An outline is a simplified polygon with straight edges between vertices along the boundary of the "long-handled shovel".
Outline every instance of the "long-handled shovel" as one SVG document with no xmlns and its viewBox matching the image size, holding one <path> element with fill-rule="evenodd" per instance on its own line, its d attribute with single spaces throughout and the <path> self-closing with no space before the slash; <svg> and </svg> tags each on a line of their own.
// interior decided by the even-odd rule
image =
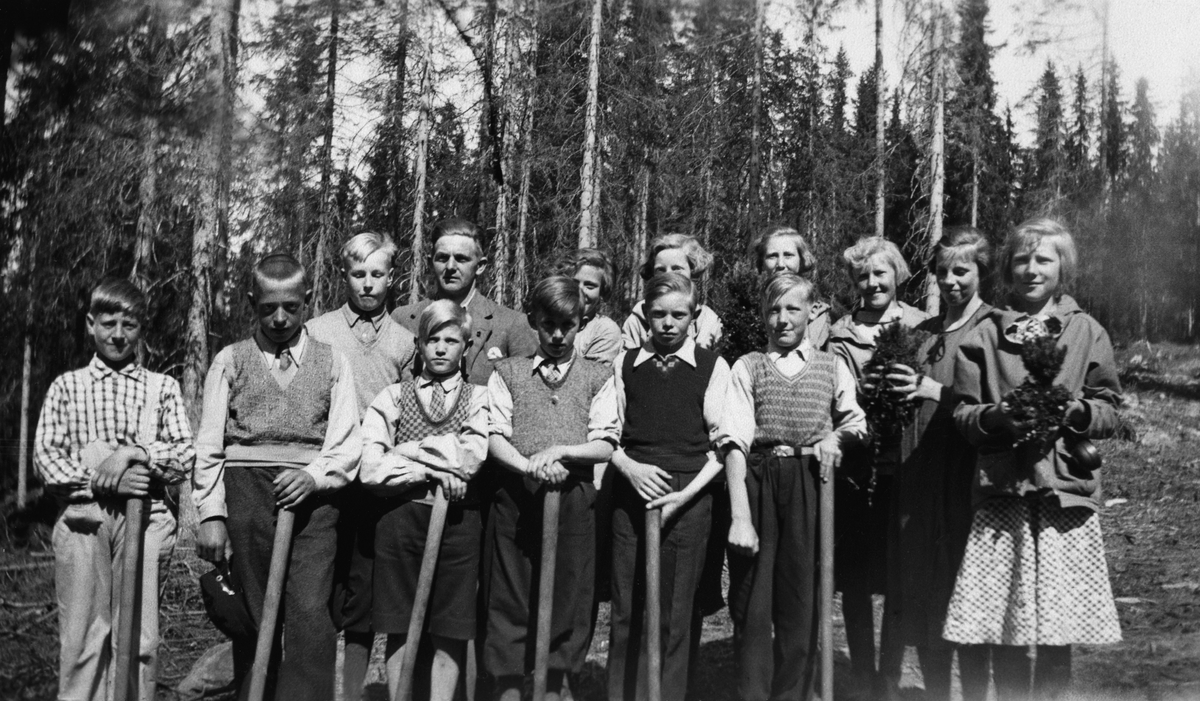
<svg viewBox="0 0 1200 701">
<path fill-rule="evenodd" d="M 270 661 L 292 542 L 295 518 L 295 512 L 285 508 L 278 512 L 267 586 L 264 598 L 262 615 L 259 627 L 254 661 L 250 672 L 248 701 L 262 701 L 264 694 L 268 669 Z"/>
<path fill-rule="evenodd" d="M 140 685 L 134 682 L 135 650 L 139 650 L 140 635 L 135 622 L 139 607 L 139 591 L 142 583 L 141 566 L 143 542 L 142 519 L 148 497 L 131 497 L 126 500 L 122 586 L 116 645 L 114 676 L 114 701 L 138 698 Z"/>
<path fill-rule="evenodd" d="M 544 701 L 547 690 L 547 684 L 550 640 L 552 633 L 551 621 L 553 612 L 554 582 L 556 566 L 559 517 L 561 498 L 561 491 L 549 484 L 544 492 L 541 568 L 538 592 L 538 602 L 533 691 L 533 701 Z"/>
<path fill-rule="evenodd" d="M 821 700 L 826 701 L 833 701 L 833 634 L 832 630 L 834 581 L 834 483 L 832 473 L 828 479 L 822 481 L 820 487 L 820 621 L 821 674 L 822 684 Z"/>
<path fill-rule="evenodd" d="M 648 701 L 661 701 L 662 664 L 661 629 L 661 542 L 662 512 L 660 508 L 646 511 L 645 521 L 646 543 L 646 608 Z"/>
<path fill-rule="evenodd" d="M 437 487 L 419 573 L 417 588 L 407 632 L 401 665 L 400 676 L 396 689 L 395 701 L 408 701 L 411 697 L 417 655 L 439 554 L 448 510 L 448 502 L 443 486 L 439 483 Z"/>
</svg>

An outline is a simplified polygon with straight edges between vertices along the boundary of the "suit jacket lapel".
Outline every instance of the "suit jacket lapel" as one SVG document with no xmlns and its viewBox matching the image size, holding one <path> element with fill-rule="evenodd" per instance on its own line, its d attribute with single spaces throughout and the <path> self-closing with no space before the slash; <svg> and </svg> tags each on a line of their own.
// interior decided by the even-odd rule
<svg viewBox="0 0 1200 701">
<path fill-rule="evenodd" d="M 483 352 L 494 331 L 495 305 L 492 301 L 477 291 L 467 306 L 467 310 L 470 314 L 472 319 L 472 344 L 468 352 L 468 361 L 466 365 L 469 371 L 474 370 L 478 355 Z"/>
</svg>

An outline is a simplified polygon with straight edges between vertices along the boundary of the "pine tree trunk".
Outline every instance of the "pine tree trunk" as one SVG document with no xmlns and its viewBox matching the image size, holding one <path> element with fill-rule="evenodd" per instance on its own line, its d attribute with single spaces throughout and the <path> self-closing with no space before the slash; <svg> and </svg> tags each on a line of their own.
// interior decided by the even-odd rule
<svg viewBox="0 0 1200 701">
<path fill-rule="evenodd" d="M 944 142 L 945 134 L 944 111 L 944 53 L 943 38 L 944 30 L 940 2 L 934 2 L 932 6 L 933 54 L 932 106 L 933 115 L 932 136 L 930 150 L 931 176 L 928 242 L 931 250 L 942 237 L 944 209 Z M 940 306 L 940 294 L 934 277 L 929 275 L 925 293 L 925 310 L 931 314 L 938 314 Z"/>
<path fill-rule="evenodd" d="M 762 154 L 762 77 L 764 48 L 765 0 L 755 0 L 754 48 L 753 69 L 752 74 L 751 139 L 748 169 L 748 191 L 747 234 L 751 234 L 759 225 Z"/>
<path fill-rule="evenodd" d="M 646 255 L 648 244 L 649 189 L 650 173 L 649 150 L 645 149 L 643 158 L 638 167 L 636 178 L 637 193 L 636 200 L 636 218 L 634 228 L 634 250 L 630 260 L 639 261 Z M 641 297 L 643 281 L 640 276 L 640 269 L 636 263 L 631 268 L 631 295 L 635 300 Z"/>
<path fill-rule="evenodd" d="M 339 28 L 339 0 L 330 0 L 330 27 L 327 62 L 327 76 L 323 114 L 323 140 L 320 161 L 321 176 L 320 187 L 320 222 L 313 267 L 314 315 L 321 314 L 325 298 L 325 273 L 327 249 L 333 236 L 333 223 L 332 160 L 332 146 L 334 126 Z"/>
<path fill-rule="evenodd" d="M 135 230 L 134 259 L 129 278 L 145 292 L 149 286 L 149 266 L 152 255 L 154 237 L 157 232 L 159 219 L 157 206 L 158 188 L 157 150 L 159 145 L 159 115 L 163 77 L 160 67 L 160 48 L 165 42 L 165 26 L 162 20 L 161 10 L 157 4 L 151 3 L 148 7 L 148 49 L 143 59 L 145 63 L 145 113 L 141 120 L 141 176 L 139 182 L 139 215 Z"/>
<path fill-rule="evenodd" d="M 427 47 L 424 52 L 420 82 L 420 103 L 418 115 L 416 152 L 414 171 L 416 186 L 414 202 L 412 248 L 413 258 L 409 294 L 409 303 L 414 304 L 421 299 L 423 279 L 425 275 L 424 228 L 424 216 L 427 181 L 427 157 L 432 115 L 432 90 L 430 70 L 431 52 Z"/>
<path fill-rule="evenodd" d="M 536 62 L 540 8 L 539 0 L 532 0 L 530 7 L 531 18 L 529 43 L 532 48 L 529 61 L 525 62 L 524 73 L 525 104 L 522 118 L 521 175 L 518 198 L 517 229 L 517 238 L 513 253 L 514 270 L 512 292 L 514 301 L 519 304 L 526 294 L 528 285 L 527 257 L 528 253 L 529 211 L 530 204 L 533 143 L 532 137 L 537 91 L 537 75 Z"/>
<path fill-rule="evenodd" d="M 885 139 L 886 123 L 886 105 L 883 69 L 882 36 L 883 29 L 882 0 L 875 0 L 875 55 L 876 77 L 876 108 L 875 161 L 876 177 L 875 200 L 875 234 L 881 237 L 885 235 L 886 200 L 885 195 L 886 173 L 886 143 Z"/>
<path fill-rule="evenodd" d="M 588 85 L 586 102 L 583 162 L 581 172 L 581 203 L 580 226 L 577 246 L 582 248 L 595 246 L 595 226 L 597 219 L 596 186 L 595 182 L 597 165 L 596 161 L 598 106 L 599 54 L 601 35 L 603 0 L 592 0 L 590 39 L 588 55 Z"/>
<path fill-rule="evenodd" d="M 193 426 L 198 423 L 203 382 L 209 363 L 208 339 L 213 285 L 213 271 L 227 227 L 232 154 L 233 100 L 239 0 L 210 0 L 209 42 L 206 80 L 211 102 L 211 119 L 206 121 L 207 127 L 203 148 L 198 218 L 192 241 L 192 284 L 187 320 L 182 390 Z"/>
<path fill-rule="evenodd" d="M 23 358 L 21 388 L 18 458 L 18 477 L 17 500 L 18 509 L 23 509 L 27 503 L 28 487 L 28 473 L 30 466 L 30 449 L 31 445 L 30 426 L 32 358 L 32 334 L 34 321 L 33 306 L 34 297 L 31 293 L 26 304 L 25 326 L 23 330 Z"/>
<path fill-rule="evenodd" d="M 397 24 L 397 44 L 395 74 L 392 91 L 392 101 L 390 115 L 392 122 L 391 134 L 393 139 L 391 157 L 391 171 L 389 179 L 389 207 L 391 230 L 397 237 L 401 230 L 400 204 L 403 200 L 406 182 L 403 176 L 405 169 L 405 162 L 402 133 L 405 102 L 407 57 L 409 36 L 408 25 L 408 0 L 399 0 Z"/>
<path fill-rule="evenodd" d="M 979 179 L 979 167 L 980 161 L 977 149 L 972 152 L 972 171 L 971 194 L 971 207 L 970 224 L 973 228 L 978 226 L 978 218 L 980 186 Z"/>
</svg>

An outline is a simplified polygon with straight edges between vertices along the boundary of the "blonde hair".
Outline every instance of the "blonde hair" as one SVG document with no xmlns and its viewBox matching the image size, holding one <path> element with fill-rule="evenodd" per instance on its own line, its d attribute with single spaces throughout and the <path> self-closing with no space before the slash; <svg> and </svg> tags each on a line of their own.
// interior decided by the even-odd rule
<svg viewBox="0 0 1200 701">
<path fill-rule="evenodd" d="M 1018 225 L 1006 239 L 1001 256 L 1001 274 L 1003 282 L 1010 290 L 1014 282 L 1012 271 L 1013 261 L 1016 256 L 1032 252 L 1043 242 L 1050 242 L 1060 259 L 1059 285 L 1054 294 L 1055 300 L 1059 298 L 1073 285 L 1078 273 L 1078 252 L 1072 235 L 1065 225 L 1057 219 L 1046 217 L 1035 217 L 1027 220 Z"/>
<path fill-rule="evenodd" d="M 796 229 L 788 226 L 777 225 L 769 227 L 760 233 L 751 243 L 750 249 L 754 252 L 756 269 L 762 273 L 767 243 L 774 238 L 790 238 L 795 242 L 800 261 L 800 267 L 797 273 L 802 276 L 809 276 L 816 271 L 817 261 L 803 235 Z"/>
<path fill-rule="evenodd" d="M 655 238 L 651 243 L 649 253 L 641 271 L 642 278 L 648 280 L 655 276 L 654 266 L 657 255 L 664 250 L 677 249 L 682 249 L 688 259 L 692 280 L 700 281 L 710 268 L 713 262 L 713 255 L 703 248 L 695 237 L 686 234 L 672 233 Z"/>
<path fill-rule="evenodd" d="M 867 266 L 871 258 L 880 255 L 891 266 L 895 274 L 897 287 L 912 276 L 908 265 L 896 244 L 882 237 L 876 236 L 869 236 L 860 239 L 853 245 L 844 251 L 843 256 L 846 271 L 853 281 L 859 271 Z"/>
<path fill-rule="evenodd" d="M 428 339 L 430 335 L 447 325 L 453 325 L 461 329 L 465 341 L 470 335 L 472 320 L 470 315 L 465 308 L 450 300 L 443 299 L 431 302 L 422 312 L 418 320 L 418 343 L 423 346 Z"/>
<path fill-rule="evenodd" d="M 693 313 L 697 309 L 698 303 L 695 285 L 691 279 L 679 273 L 668 272 L 655 275 L 647 282 L 644 294 L 645 311 L 648 315 L 650 305 L 657 299 L 672 293 L 681 293 L 688 296 Z"/>
<path fill-rule="evenodd" d="M 398 247 L 388 235 L 374 232 L 363 232 L 354 236 L 345 242 L 340 250 L 340 254 L 343 270 L 347 269 L 354 263 L 363 263 L 371 256 L 380 251 L 385 253 L 390 268 L 393 264 Z"/>
<path fill-rule="evenodd" d="M 805 302 L 812 303 L 816 295 L 816 287 L 812 281 L 798 274 L 787 271 L 773 275 L 763 284 L 760 295 L 760 314 L 764 320 L 771 306 L 784 296 L 796 288 L 800 288 Z"/>
<path fill-rule="evenodd" d="M 600 299 L 605 300 L 611 295 L 616 277 L 615 266 L 610 256 L 605 251 L 595 248 L 582 248 L 572 253 L 566 254 L 559 259 L 555 266 L 555 273 L 572 277 L 584 266 L 597 268 L 600 272 Z"/>
<path fill-rule="evenodd" d="M 461 218 L 447 218 L 436 222 L 432 227 L 429 239 L 430 255 L 435 251 L 437 242 L 442 238 L 450 236 L 465 236 L 475 242 L 478 254 L 480 258 L 486 257 L 486 247 L 483 233 L 479 227 L 472 222 Z"/>
</svg>

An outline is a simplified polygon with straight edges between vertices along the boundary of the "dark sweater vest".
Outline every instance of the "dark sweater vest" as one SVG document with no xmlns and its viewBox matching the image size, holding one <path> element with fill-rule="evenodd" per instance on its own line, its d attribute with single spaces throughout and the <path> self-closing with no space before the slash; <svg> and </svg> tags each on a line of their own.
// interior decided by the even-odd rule
<svg viewBox="0 0 1200 701">
<path fill-rule="evenodd" d="M 755 432 L 753 448 L 767 448 L 779 445 L 798 446 L 810 446 L 822 440 L 833 428 L 831 408 L 834 398 L 836 375 L 836 357 L 831 353 L 814 350 L 803 369 L 791 378 L 784 376 L 766 354 L 757 351 L 744 356 L 751 371 L 755 410 Z"/>
<path fill-rule="evenodd" d="M 456 401 L 441 420 L 436 421 L 431 418 L 426 407 L 421 402 L 417 393 L 418 383 L 412 379 L 400 383 L 401 391 L 395 394 L 396 407 L 400 411 L 396 425 L 392 427 L 395 445 L 410 441 L 418 441 L 427 437 L 458 433 L 469 415 L 473 386 L 462 379 Z M 432 483 L 427 490 L 414 489 L 404 494 L 403 499 L 432 504 L 435 487 Z"/>
<path fill-rule="evenodd" d="M 577 355 L 565 375 L 553 384 L 546 381 L 539 372 L 532 370 L 532 357 L 509 358 L 497 363 L 496 370 L 504 381 L 513 399 L 512 432 L 510 442 L 521 455 L 528 457 L 553 445 L 576 445 L 588 443 L 588 427 L 592 401 L 612 373 L 599 363 L 582 358 Z M 591 465 L 585 470 L 578 471 L 591 477 Z M 574 473 L 579 467 L 567 465 Z"/>
<path fill-rule="evenodd" d="M 324 444 L 331 402 L 333 354 L 330 346 L 309 337 L 297 372 L 286 388 L 281 387 L 269 371 L 253 338 L 232 345 L 232 366 L 225 436 L 225 445 L 298 444 L 319 447 Z"/>
<path fill-rule="evenodd" d="M 668 368 L 660 368 L 652 358 L 634 368 L 637 351 L 628 351 L 621 368 L 626 404 L 622 443 L 627 455 L 637 461 L 655 465 L 672 473 L 692 473 L 700 471 L 706 462 L 709 448 L 709 432 L 704 416 L 704 398 L 718 358 L 713 352 L 697 347 L 695 351 L 696 368 L 679 359 Z"/>
</svg>

